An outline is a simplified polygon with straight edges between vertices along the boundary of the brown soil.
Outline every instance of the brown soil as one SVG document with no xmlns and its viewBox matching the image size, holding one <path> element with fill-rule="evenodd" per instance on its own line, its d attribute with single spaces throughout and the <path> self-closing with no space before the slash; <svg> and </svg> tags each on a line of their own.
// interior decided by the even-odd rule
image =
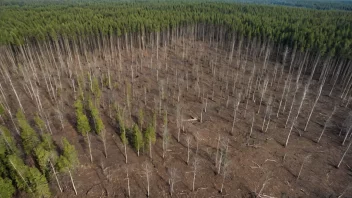
<svg viewBox="0 0 352 198">
<path fill-rule="evenodd" d="M 240 83 L 239 79 L 234 94 L 230 90 L 230 101 L 226 108 L 225 80 L 213 76 L 211 70 L 211 60 L 216 68 L 216 75 L 229 74 L 229 90 L 233 89 L 233 75 L 238 71 L 235 57 L 228 71 L 228 52 L 197 42 L 194 47 L 188 47 L 186 60 L 182 62 L 182 45 L 168 48 L 168 60 L 164 61 L 164 48 L 159 48 L 159 61 L 156 61 L 156 49 L 143 51 L 143 58 L 139 59 L 138 49 L 134 51 L 134 60 L 132 64 L 130 52 L 123 51 L 123 70 L 118 81 L 118 61 L 111 66 L 112 81 L 118 83 L 117 88 L 111 89 L 103 88 L 103 96 L 100 110 L 107 130 L 107 143 L 108 157 L 105 158 L 102 140 L 96 135 L 91 136 L 94 163 L 90 163 L 87 145 L 75 129 L 75 117 L 73 109 L 74 94 L 67 76 L 62 78 L 65 87 L 60 94 L 64 98 L 65 128 L 60 131 L 60 123 L 52 108 L 53 104 L 49 99 L 42 83 L 42 97 L 44 108 L 51 112 L 50 118 L 56 142 L 60 144 L 61 137 L 65 136 L 74 144 L 79 154 L 80 165 L 73 174 L 79 197 L 127 197 L 127 187 L 126 172 L 128 168 L 131 191 L 131 197 L 146 197 L 147 189 L 146 178 L 143 171 L 143 164 L 150 163 L 152 168 L 150 197 L 169 197 L 168 172 L 169 168 L 177 168 L 179 178 L 174 190 L 174 197 L 255 197 L 255 192 L 274 197 L 336 197 L 342 193 L 351 182 L 351 170 L 348 165 L 352 163 L 352 156 L 348 153 L 340 169 L 335 168 L 347 146 L 340 146 L 344 136 L 339 136 L 339 127 L 350 109 L 339 106 L 333 118 L 333 126 L 329 127 L 319 144 L 315 142 L 319 135 L 328 116 L 332 110 L 335 103 L 341 102 L 339 89 L 332 93 L 332 97 L 327 97 L 332 86 L 326 85 L 323 90 L 322 95 L 315 109 L 307 132 L 302 131 L 316 95 L 317 85 L 311 85 L 296 127 L 292 133 L 288 146 L 284 147 L 289 128 L 284 128 L 293 96 L 293 84 L 284 114 L 280 113 L 278 118 L 273 114 L 267 133 L 261 130 L 267 100 L 270 92 L 274 97 L 273 110 L 276 114 L 284 83 L 280 82 L 279 89 L 275 90 L 277 84 L 269 85 L 261 107 L 261 112 L 255 115 L 255 123 L 252 137 L 249 137 L 253 110 L 257 113 L 261 96 L 257 90 L 254 103 L 250 98 L 245 117 L 246 98 L 242 97 L 233 135 L 231 131 L 233 118 L 233 108 L 236 95 L 246 89 L 250 72 L 253 66 L 253 60 L 249 59 L 246 68 L 246 74 Z M 146 123 L 152 120 L 152 111 L 156 106 L 154 100 L 159 98 L 159 86 L 157 80 L 156 68 L 160 67 L 157 79 L 165 81 L 167 99 L 162 102 L 163 110 L 167 107 L 169 124 L 170 140 L 166 158 L 162 159 L 162 115 L 158 116 L 158 135 L 156 143 L 153 147 L 153 158 L 149 159 L 149 154 L 146 148 L 139 158 L 132 146 L 128 146 L 128 164 L 125 164 L 124 149 L 119 136 L 115 120 L 109 117 L 109 98 L 123 107 L 125 103 L 125 82 L 131 79 L 130 64 L 134 67 L 133 101 L 132 105 L 133 113 L 132 118 L 137 121 L 139 107 L 144 107 L 144 86 L 148 86 L 147 104 L 144 108 Z M 217 170 L 215 164 L 217 141 L 219 134 L 223 140 L 229 140 L 229 149 L 226 159 L 229 163 L 224 184 L 224 191 L 219 193 L 224 176 L 216 174 Z M 199 118 L 197 121 L 186 121 L 181 136 L 181 141 L 177 143 L 176 110 L 178 92 L 175 79 L 176 67 L 178 76 L 182 81 L 183 90 L 181 99 L 183 106 L 183 119 Z M 52 193 L 58 197 L 73 197 L 74 193 L 68 175 L 59 174 L 65 192 L 59 192 L 54 179 L 51 180 Z M 35 112 L 34 103 L 25 93 L 21 84 L 18 88 L 28 117 Z M 96 76 L 107 75 L 107 63 L 98 58 L 96 64 L 92 63 Z M 200 161 L 195 184 L 196 191 L 192 192 L 193 164 L 198 142 L 198 157 Z M 198 97 L 196 86 L 196 65 L 200 66 L 201 80 L 201 97 Z M 187 152 L 186 136 L 192 136 L 190 165 L 186 164 Z M 203 114 L 203 123 L 199 120 L 202 107 L 202 97 L 207 98 L 207 110 Z M 301 86 L 291 116 L 296 115 L 303 88 Z M 297 178 L 302 162 L 307 155 L 311 155 L 304 165 L 299 180 Z M 273 75 L 274 63 L 268 62 L 269 76 Z M 256 61 L 257 68 L 262 68 L 263 58 Z M 189 76 L 189 89 L 186 91 L 186 70 Z M 352 190 L 347 190 L 344 197 L 352 197 Z M 10 90 L 9 100 L 16 102 L 15 97 Z M 215 86 L 214 96 L 212 99 L 212 84 L 214 80 Z M 152 55 L 154 64 L 149 63 Z M 88 69 L 87 63 L 83 62 L 84 67 Z"/>
</svg>

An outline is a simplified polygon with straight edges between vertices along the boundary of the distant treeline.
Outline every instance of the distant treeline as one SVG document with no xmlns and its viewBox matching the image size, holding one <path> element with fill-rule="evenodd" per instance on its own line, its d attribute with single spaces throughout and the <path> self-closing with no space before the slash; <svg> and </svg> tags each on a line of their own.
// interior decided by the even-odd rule
<svg viewBox="0 0 352 198">
<path fill-rule="evenodd" d="M 324 10 L 341 10 L 352 11 L 352 0 L 190 0 L 193 2 L 211 2 L 244 3 L 267 4 L 288 6 L 309 8 L 313 9 Z M 0 0 L 0 4 L 7 5 L 21 5 L 37 3 L 65 3 L 63 4 L 72 3 L 91 3 L 97 0 Z M 175 0 L 101 0 L 98 2 L 157 2 L 175 2 Z M 176 2 L 191 2 L 184 0 L 176 0 Z"/>
<path fill-rule="evenodd" d="M 164 1 L 158 2 L 154 1 L 148 2 L 129 2 L 89 1 L 76 1 L 67 3 L 57 2 L 61 3 L 35 3 L 31 4 L 27 3 L 10 5 L 2 2 L 7 5 L 0 6 L 0 44 L 8 44 L 17 45 L 30 42 L 53 40 L 63 37 L 73 39 L 84 36 L 122 35 L 126 33 L 146 33 L 177 28 L 194 24 L 211 24 L 225 26 L 229 34 L 242 35 L 249 38 L 255 37 L 262 40 L 269 40 L 274 42 L 296 47 L 301 50 L 311 50 L 326 54 L 348 57 L 352 57 L 352 12 L 331 10 L 326 11 L 298 8 L 252 4 L 211 2 L 174 2 Z"/>
</svg>

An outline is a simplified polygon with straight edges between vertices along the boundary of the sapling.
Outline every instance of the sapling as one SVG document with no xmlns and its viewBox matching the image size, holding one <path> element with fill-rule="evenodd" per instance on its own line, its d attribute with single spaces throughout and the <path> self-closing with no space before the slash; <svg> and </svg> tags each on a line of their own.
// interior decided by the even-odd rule
<svg viewBox="0 0 352 198">
<path fill-rule="evenodd" d="M 144 145 L 143 136 L 137 124 L 134 124 L 133 129 L 133 142 L 134 146 L 137 151 L 137 155 L 139 156 L 140 152 L 140 150 L 143 146 Z"/>
<path fill-rule="evenodd" d="M 57 166 L 60 172 L 67 172 L 69 173 L 73 189 L 74 189 L 76 195 L 77 195 L 77 191 L 75 186 L 71 172 L 78 164 L 79 163 L 77 153 L 73 145 L 72 145 L 65 139 L 63 139 L 63 153 L 59 158 L 57 162 Z"/>
<path fill-rule="evenodd" d="M 125 108 L 121 110 L 118 110 L 117 113 L 116 120 L 119 126 L 120 132 L 120 137 L 122 142 L 124 146 L 125 163 L 127 164 L 128 159 L 127 156 L 127 143 L 128 143 L 126 135 L 125 120 L 125 113 L 124 115 Z"/>
<path fill-rule="evenodd" d="M 144 136 L 145 134 L 145 139 L 147 144 L 149 148 L 149 153 L 151 159 L 152 157 L 152 144 L 155 144 L 156 138 L 155 127 L 151 124 L 150 123 L 146 130 Z"/>
</svg>

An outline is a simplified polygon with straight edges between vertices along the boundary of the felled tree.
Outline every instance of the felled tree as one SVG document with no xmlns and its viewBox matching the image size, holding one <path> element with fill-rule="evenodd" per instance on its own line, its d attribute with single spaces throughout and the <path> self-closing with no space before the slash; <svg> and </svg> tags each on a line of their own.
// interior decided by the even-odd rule
<svg viewBox="0 0 352 198">
<path fill-rule="evenodd" d="M 133 141 L 134 147 L 137 151 L 137 155 L 139 156 L 140 150 L 143 146 L 144 142 L 143 141 L 143 136 L 137 124 L 134 124 L 133 129 Z"/>
<path fill-rule="evenodd" d="M 39 143 L 39 139 L 34 129 L 30 126 L 21 110 L 17 112 L 16 116 L 21 133 L 20 134 L 21 137 L 24 150 L 27 155 L 30 154 L 37 145 Z"/>
<path fill-rule="evenodd" d="M 101 137 L 104 145 L 104 149 L 105 157 L 107 157 L 106 139 L 105 127 L 101 118 L 99 114 L 99 112 L 97 108 L 96 108 L 91 100 L 89 100 L 88 103 L 89 109 L 93 123 L 95 132 Z"/>
<path fill-rule="evenodd" d="M 150 158 L 152 158 L 152 144 L 155 144 L 156 140 L 156 136 L 155 129 L 153 126 L 154 125 L 149 124 L 149 125 L 146 130 L 145 135 L 145 139 L 148 144 Z"/>
<path fill-rule="evenodd" d="M 64 172 L 67 173 L 68 171 L 71 181 L 72 185 L 76 195 L 77 195 L 77 191 L 72 177 L 71 171 L 73 171 L 78 164 L 79 163 L 76 150 L 73 145 L 72 145 L 64 138 L 62 142 L 63 142 L 63 150 L 62 155 L 58 158 L 56 166 L 60 172 Z"/>
<path fill-rule="evenodd" d="M 15 189 L 13 185 L 12 184 L 11 180 L 5 177 L 5 178 L 0 177 L 0 197 L 3 198 L 11 198 L 15 192 Z"/>
</svg>

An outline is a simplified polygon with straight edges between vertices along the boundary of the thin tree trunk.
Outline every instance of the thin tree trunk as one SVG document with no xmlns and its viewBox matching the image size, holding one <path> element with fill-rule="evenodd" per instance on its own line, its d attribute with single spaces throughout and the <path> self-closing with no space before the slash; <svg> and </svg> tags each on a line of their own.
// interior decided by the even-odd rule
<svg viewBox="0 0 352 198">
<path fill-rule="evenodd" d="M 89 132 L 87 132 L 87 136 L 89 149 L 90 159 L 91 163 L 93 163 L 93 159 L 91 149 L 91 144 L 89 134 Z"/>
<path fill-rule="evenodd" d="M 69 173 L 72 185 L 75 192 L 75 195 L 77 195 L 77 191 L 72 177 L 71 171 L 69 169 Z"/>
<path fill-rule="evenodd" d="M 57 176 L 57 172 L 56 172 L 54 167 L 50 159 L 49 158 L 49 162 L 55 177 L 57 184 L 59 188 L 60 192 L 64 192 L 63 191 L 58 178 Z"/>
<path fill-rule="evenodd" d="M 313 106 L 308 117 L 308 119 L 304 128 L 304 130 L 305 132 L 307 128 L 313 112 L 316 105 L 320 97 L 322 90 L 323 86 L 323 82 L 320 86 L 318 94 L 315 101 L 314 102 Z"/>
</svg>

